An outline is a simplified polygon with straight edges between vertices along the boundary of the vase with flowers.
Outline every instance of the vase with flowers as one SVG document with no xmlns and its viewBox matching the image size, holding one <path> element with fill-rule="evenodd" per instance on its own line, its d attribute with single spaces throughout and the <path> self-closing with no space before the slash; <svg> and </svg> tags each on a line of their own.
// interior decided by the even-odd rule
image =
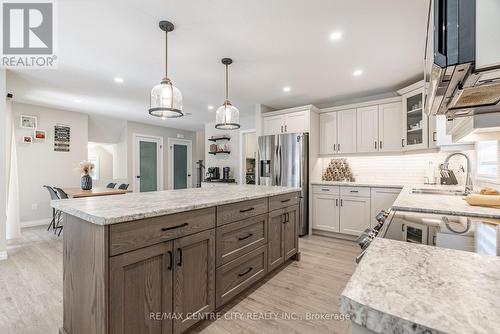
<svg viewBox="0 0 500 334">
<path fill-rule="evenodd" d="M 84 190 L 91 190 L 92 188 L 92 178 L 90 174 L 91 174 L 94 168 L 94 164 L 92 162 L 88 161 L 84 161 L 80 162 L 80 171 L 83 175 L 81 179 L 81 189 Z"/>
</svg>

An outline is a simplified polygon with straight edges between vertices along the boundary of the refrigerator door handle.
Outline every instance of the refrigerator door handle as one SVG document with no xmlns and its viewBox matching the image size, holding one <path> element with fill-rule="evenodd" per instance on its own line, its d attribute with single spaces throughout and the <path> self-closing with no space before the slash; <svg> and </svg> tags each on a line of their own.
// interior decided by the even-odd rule
<svg viewBox="0 0 500 334">
<path fill-rule="evenodd" d="M 282 180 L 282 159 L 281 161 L 282 156 L 281 143 L 280 144 L 278 147 L 278 158 L 277 160 L 279 164 L 278 173 L 277 175 L 278 181 L 277 185 L 283 185 L 281 184 Z"/>
</svg>

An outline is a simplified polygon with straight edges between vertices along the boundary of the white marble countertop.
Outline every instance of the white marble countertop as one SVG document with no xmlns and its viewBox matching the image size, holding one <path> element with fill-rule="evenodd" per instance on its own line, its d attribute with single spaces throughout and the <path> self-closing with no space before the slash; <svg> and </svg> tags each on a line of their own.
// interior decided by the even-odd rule
<svg viewBox="0 0 500 334">
<path fill-rule="evenodd" d="M 407 334 L 461 333 L 467 334 L 476 333 L 487 334 L 500 333 L 500 257 L 481 255 L 468 252 L 408 243 L 386 239 L 376 238 L 370 246 L 341 295 L 341 312 L 351 315 L 351 321 L 376 333 L 388 333 Z"/>
<path fill-rule="evenodd" d="M 368 187 L 393 188 L 399 189 L 403 188 L 403 184 L 392 184 L 372 182 L 359 182 L 337 181 L 311 181 L 310 183 L 313 185 L 324 185 L 343 186 L 347 186 Z"/>
<path fill-rule="evenodd" d="M 410 189 L 417 188 L 448 189 L 449 190 L 464 190 L 463 186 L 422 185 L 406 185 L 402 190 L 392 207 L 393 210 L 402 211 L 428 213 L 461 216 L 489 218 L 500 219 L 500 209 L 476 206 L 471 206 L 465 201 L 463 196 L 440 195 L 428 194 L 412 194 Z"/>
<path fill-rule="evenodd" d="M 55 200 L 51 202 L 53 208 L 98 225 L 107 225 L 117 223 L 187 211 L 242 201 L 300 191 L 300 188 L 272 186 L 240 185 L 221 186 L 215 187 L 197 188 L 141 193 L 132 193 L 124 195 L 102 196 L 73 199 Z"/>
</svg>

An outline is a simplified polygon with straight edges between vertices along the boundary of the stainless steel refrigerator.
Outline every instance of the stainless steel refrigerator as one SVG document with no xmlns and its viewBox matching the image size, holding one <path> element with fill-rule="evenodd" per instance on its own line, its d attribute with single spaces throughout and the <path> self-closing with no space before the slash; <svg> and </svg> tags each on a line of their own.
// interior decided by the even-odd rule
<svg viewBox="0 0 500 334">
<path fill-rule="evenodd" d="M 293 133 L 287 134 L 260 136 L 258 140 L 259 150 L 258 148 L 259 160 L 258 185 L 272 185 L 302 187 L 300 209 L 299 235 L 302 236 L 308 233 L 308 193 L 309 173 L 308 169 L 309 141 L 308 133 Z"/>
</svg>

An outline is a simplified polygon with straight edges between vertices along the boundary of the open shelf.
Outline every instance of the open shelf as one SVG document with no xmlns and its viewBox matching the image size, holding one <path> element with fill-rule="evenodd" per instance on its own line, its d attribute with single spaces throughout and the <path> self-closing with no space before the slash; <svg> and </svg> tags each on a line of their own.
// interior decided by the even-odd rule
<svg viewBox="0 0 500 334">
<path fill-rule="evenodd" d="M 216 152 L 208 152 L 208 153 L 213 155 L 220 154 L 230 154 L 230 151 L 218 151 Z"/>
<path fill-rule="evenodd" d="M 228 142 L 231 138 L 228 136 L 219 136 L 221 137 L 216 137 L 208 138 L 209 141 L 216 142 L 220 140 L 228 140 Z"/>
<path fill-rule="evenodd" d="M 415 129 L 409 129 L 408 128 L 407 133 L 411 133 L 418 132 L 422 131 L 422 128 L 419 128 Z"/>
<path fill-rule="evenodd" d="M 407 113 L 408 115 L 417 114 L 422 112 L 422 108 L 417 108 L 419 109 L 408 110 Z"/>
</svg>

